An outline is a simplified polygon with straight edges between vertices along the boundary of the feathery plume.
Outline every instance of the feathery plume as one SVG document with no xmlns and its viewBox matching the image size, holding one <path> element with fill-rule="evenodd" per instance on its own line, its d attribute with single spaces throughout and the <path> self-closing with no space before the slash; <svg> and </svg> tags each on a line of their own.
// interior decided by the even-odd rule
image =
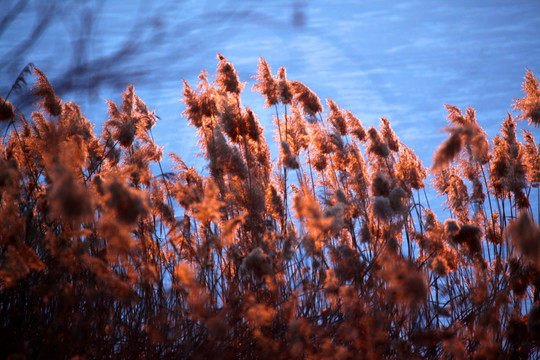
<svg viewBox="0 0 540 360">
<path fill-rule="evenodd" d="M 294 154 L 299 155 L 302 149 L 304 150 L 308 148 L 311 140 L 307 130 L 305 118 L 300 114 L 299 108 L 292 103 L 291 108 L 292 116 L 289 116 L 289 127 L 288 129 L 289 143 Z"/>
<path fill-rule="evenodd" d="M 334 153 L 335 150 L 334 145 L 331 141 L 327 133 L 319 127 L 315 125 L 311 127 L 311 139 L 313 144 L 317 150 L 321 153 L 326 155 Z"/>
<path fill-rule="evenodd" d="M 9 121 L 13 119 L 15 115 L 14 107 L 13 106 L 11 102 L 6 100 L 2 97 L 0 95 L 0 122 Z"/>
<path fill-rule="evenodd" d="M 112 135 L 114 140 L 118 141 L 123 147 L 128 148 L 132 145 L 135 139 L 136 126 L 130 117 L 123 116 L 119 112 L 115 104 L 107 100 L 109 107 L 109 112 L 111 119 L 104 125 L 106 126 L 110 125 L 116 128 Z"/>
<path fill-rule="evenodd" d="M 319 99 L 315 93 L 305 85 L 298 81 L 291 81 L 290 84 L 291 92 L 301 108 L 304 115 L 306 115 L 310 117 L 314 117 L 317 113 L 320 113 L 323 109 Z"/>
<path fill-rule="evenodd" d="M 355 191 L 358 198 L 361 199 L 368 199 L 369 183 L 369 175 L 365 164 L 364 159 L 357 145 L 354 142 L 348 153 L 350 167 L 355 170 L 352 175 L 349 179 L 349 183 L 351 184 L 351 188 Z"/>
<path fill-rule="evenodd" d="M 434 210 L 427 208 L 429 209 L 424 209 L 424 224 L 426 231 L 429 231 L 434 230 L 438 228 L 440 224 L 439 223 L 437 217 L 433 211 Z"/>
<path fill-rule="evenodd" d="M 390 152 L 388 145 L 382 140 L 380 136 L 379 131 L 372 126 L 367 131 L 369 138 L 370 142 L 368 148 L 368 152 L 381 158 L 387 158 Z"/>
<path fill-rule="evenodd" d="M 448 112 L 447 117 L 448 120 L 450 124 L 456 125 L 458 127 L 462 127 L 468 124 L 468 123 L 467 119 L 463 115 L 461 110 L 457 107 L 453 105 L 448 104 L 444 104 L 444 105 Z"/>
<path fill-rule="evenodd" d="M 314 249 L 319 250 L 322 246 L 321 241 L 323 240 L 322 235 L 329 231 L 334 220 L 330 217 L 325 217 L 316 198 L 312 194 L 309 190 L 303 189 L 302 194 L 299 194 L 294 197 L 294 202 L 293 207 L 296 213 L 296 217 L 306 224 L 307 230 L 309 234 L 314 241 Z"/>
<path fill-rule="evenodd" d="M 344 142 L 337 129 L 333 128 L 329 133 L 328 131 L 328 138 L 332 144 L 332 148 L 334 149 L 334 153 L 338 155 L 339 157 L 344 158 L 345 156 L 345 146 Z"/>
<path fill-rule="evenodd" d="M 58 216 L 62 220 L 70 222 L 75 222 L 80 224 L 91 219 L 93 215 L 93 199 L 92 195 L 82 183 L 68 168 L 61 166 L 56 166 L 54 170 L 50 174 L 52 182 L 49 187 L 47 192 L 47 196 L 51 205 L 52 215 Z"/>
<path fill-rule="evenodd" d="M 359 119 L 355 116 L 349 111 L 345 109 L 345 117 L 347 121 L 347 125 L 350 133 L 355 137 L 359 140 L 357 141 L 363 142 L 367 137 L 367 136 L 366 132 Z"/>
<path fill-rule="evenodd" d="M 205 184 L 204 193 L 204 198 L 199 202 L 192 205 L 193 212 L 193 216 L 202 223 L 205 223 L 212 220 L 219 218 L 221 215 L 220 208 L 226 204 L 218 199 L 219 193 L 218 188 L 214 182 L 208 179 Z"/>
<path fill-rule="evenodd" d="M 276 80 L 273 76 L 270 68 L 267 62 L 261 57 L 259 59 L 257 74 L 253 77 L 258 81 L 253 85 L 253 90 L 260 92 L 265 99 L 264 107 L 270 107 L 278 103 L 278 84 Z"/>
<path fill-rule="evenodd" d="M 469 198 L 466 184 L 461 177 L 454 173 L 451 173 L 448 179 L 448 184 L 444 191 L 447 196 L 447 200 L 445 202 L 452 211 L 462 220 L 467 219 L 468 215 Z"/>
<path fill-rule="evenodd" d="M 489 160 L 489 145 L 485 131 L 478 125 L 475 114 L 475 110 L 469 106 L 466 110 L 466 114 L 464 116 L 460 109 L 452 105 L 444 104 L 448 111 L 447 119 L 455 126 L 446 129 L 451 135 L 446 141 L 441 144 L 434 154 L 433 161 L 432 170 L 437 171 L 447 167 L 461 151 L 464 146 L 468 153 L 477 161 L 482 165 L 486 164 Z"/>
<path fill-rule="evenodd" d="M 482 233 L 480 228 L 474 225 L 464 224 L 460 228 L 457 234 L 453 235 L 453 240 L 457 243 L 465 246 L 471 255 L 481 255 L 481 245 Z"/>
<path fill-rule="evenodd" d="M 397 214 L 401 214 L 406 215 L 408 208 L 406 202 L 408 197 L 405 191 L 402 187 L 398 186 L 390 191 L 389 197 L 390 203 L 393 211 Z"/>
<path fill-rule="evenodd" d="M 379 120 L 381 120 L 381 129 L 380 131 L 389 149 L 394 152 L 398 152 L 399 150 L 399 140 L 397 136 L 395 134 L 392 128 L 391 128 L 389 120 L 383 117 Z"/>
<path fill-rule="evenodd" d="M 223 91 L 232 93 L 238 95 L 242 90 L 245 84 L 241 83 L 239 80 L 237 72 L 232 64 L 222 55 L 218 53 L 217 57 L 219 60 L 217 71 L 218 75 L 217 76 L 216 82 L 220 87 Z"/>
<path fill-rule="evenodd" d="M 406 306 L 416 309 L 421 304 L 426 302 L 429 291 L 425 275 L 412 264 L 400 261 L 389 266 L 383 271 L 383 275 L 388 278 L 389 285 L 388 290 L 389 294 L 392 298 Z"/>
<path fill-rule="evenodd" d="M 374 201 L 373 204 L 373 213 L 379 218 L 383 220 L 388 220 L 391 218 L 394 213 L 389 198 L 388 198 L 384 196 L 377 196 Z"/>
<path fill-rule="evenodd" d="M 517 247 L 524 256 L 527 257 L 537 264 L 540 259 L 540 227 L 536 224 L 527 211 L 523 211 L 517 220 L 513 221 L 510 225 L 510 232 L 513 244 Z"/>
<path fill-rule="evenodd" d="M 436 274 L 440 276 L 444 276 L 448 274 L 450 270 L 447 261 L 444 257 L 440 256 L 436 256 L 431 263 L 431 267 Z"/>
<path fill-rule="evenodd" d="M 326 99 L 330 112 L 328 120 L 337 130 L 341 136 L 345 136 L 347 133 L 347 124 L 344 117 L 343 113 L 339 106 L 331 99 Z"/>
<path fill-rule="evenodd" d="M 504 138 L 501 138 L 497 135 L 494 139 L 495 148 L 493 152 L 493 159 L 489 167 L 492 182 L 496 195 L 501 196 L 510 192 L 514 194 L 516 205 L 521 209 L 529 206 L 529 201 L 524 191 L 528 185 L 527 181 L 526 166 L 523 160 L 523 147 L 517 140 L 515 130 L 515 123 L 509 114 L 507 118 L 504 122 L 501 130 Z"/>
<path fill-rule="evenodd" d="M 284 105 L 288 105 L 292 103 L 293 95 L 290 82 L 287 80 L 286 71 L 285 67 L 280 67 L 277 74 L 277 78 L 278 84 L 277 83 L 278 94 L 278 98 L 280 102 Z"/>
<path fill-rule="evenodd" d="M 121 223 L 132 226 L 136 223 L 139 217 L 146 215 L 148 211 L 146 199 L 143 196 L 141 192 L 127 186 L 120 179 L 115 176 L 112 176 L 107 179 L 105 186 L 107 197 L 106 203 L 109 208 L 113 210 L 117 218 Z"/>
<path fill-rule="evenodd" d="M 242 120 L 243 121 L 241 112 L 236 101 L 232 97 L 227 97 L 223 103 L 221 107 L 220 116 L 220 121 L 224 132 L 225 132 L 232 142 L 238 144 L 242 142 L 242 136 L 243 132 L 241 124 Z"/>
<path fill-rule="evenodd" d="M 245 112 L 242 120 L 244 121 L 245 127 L 246 135 L 255 142 L 259 142 L 260 137 L 262 133 L 262 130 L 257 119 L 255 115 L 251 109 L 245 106 Z"/>
<path fill-rule="evenodd" d="M 208 83 L 206 70 L 199 75 L 199 82 L 195 91 L 193 90 L 185 80 L 183 80 L 184 86 L 183 95 L 184 99 L 180 101 L 186 103 L 186 108 L 182 114 L 188 118 L 191 125 L 194 125 L 198 129 L 215 127 L 214 119 L 220 112 L 218 101 L 219 97 L 217 93 L 217 90 Z"/>
<path fill-rule="evenodd" d="M 326 272 L 325 287 L 325 292 L 329 294 L 337 294 L 339 291 L 339 281 L 333 269 L 331 268 Z"/>
<path fill-rule="evenodd" d="M 467 150 L 473 157 L 473 159 L 480 163 L 481 165 L 485 165 L 489 160 L 489 144 L 486 133 L 477 122 L 476 117 L 476 112 L 473 108 L 469 107 L 466 110 L 465 121 L 465 125 L 463 126 L 465 138 L 464 142 L 468 145 Z"/>
<path fill-rule="evenodd" d="M 190 120 L 190 124 L 195 126 L 198 129 L 202 127 L 202 112 L 201 105 L 197 96 L 196 92 L 192 89 L 187 81 L 183 80 L 184 87 L 183 94 L 184 99 L 180 101 L 186 103 L 186 108 L 182 114 Z"/>
<path fill-rule="evenodd" d="M 525 167 L 527 171 L 527 179 L 532 187 L 540 187 L 540 149 L 537 145 L 535 141 L 534 137 L 530 131 L 523 130 L 525 144 L 524 145 L 523 162 Z"/>
<path fill-rule="evenodd" d="M 447 167 L 459 153 L 463 147 L 462 128 L 453 128 L 447 130 L 452 134 L 449 138 L 443 142 L 435 152 L 433 157 L 432 171 L 439 171 Z"/>
<path fill-rule="evenodd" d="M 373 235 L 368 221 L 363 221 L 361 225 L 360 232 L 360 238 L 362 242 L 366 244 L 370 244 L 371 243 L 373 239 Z"/>
<path fill-rule="evenodd" d="M 494 146 L 495 145 L 493 153 L 493 159 L 490 164 L 489 168 L 492 185 L 497 196 L 502 196 L 502 195 L 506 189 L 505 186 L 505 180 L 510 171 L 511 164 L 509 155 L 507 145 L 503 139 L 498 135 L 493 139 Z"/>
<path fill-rule="evenodd" d="M 485 131 L 478 125 L 473 125 L 468 133 L 470 134 L 466 142 L 471 145 L 471 152 L 474 160 L 478 161 L 481 165 L 485 165 L 489 160 L 489 143 L 487 139 L 487 135 Z"/>
<path fill-rule="evenodd" d="M 210 170 L 215 179 L 218 179 L 226 173 L 237 176 L 241 179 L 248 179 L 248 169 L 244 160 L 240 152 L 236 146 L 228 144 L 221 131 L 217 130 L 213 132 L 213 140 L 208 142 L 207 156 L 210 161 Z"/>
<path fill-rule="evenodd" d="M 507 117 L 504 120 L 501 127 L 501 134 L 507 149 L 509 152 L 508 154 L 510 158 L 516 158 L 519 154 L 520 146 L 518 143 L 516 131 L 516 124 L 510 113 L 507 113 Z"/>
<path fill-rule="evenodd" d="M 284 210 L 283 197 L 279 195 L 278 191 L 274 185 L 269 185 L 266 190 L 266 198 L 267 210 L 270 216 L 274 219 L 279 219 L 284 215 Z"/>
<path fill-rule="evenodd" d="M 17 78 L 10 89 L 6 97 L 6 100 L 13 91 L 17 91 L 22 89 L 23 87 L 27 85 L 26 78 L 26 76 L 31 74 L 35 67 L 33 63 L 30 62 L 22 69 Z"/>
<path fill-rule="evenodd" d="M 392 184 L 391 181 L 386 173 L 381 172 L 377 172 L 373 180 L 371 188 L 372 192 L 374 196 L 383 196 L 388 197 L 392 188 Z"/>
<path fill-rule="evenodd" d="M 521 120 L 529 119 L 529 125 L 533 125 L 536 127 L 540 126 L 540 88 L 538 80 L 534 75 L 531 70 L 527 69 L 522 87 L 522 91 L 525 93 L 525 97 L 521 99 L 515 99 L 514 101 L 513 108 L 522 112 L 517 118 Z"/>
<path fill-rule="evenodd" d="M 453 238 L 454 237 L 458 234 L 461 228 L 461 226 L 457 220 L 455 219 L 446 219 L 443 225 L 446 235 Z"/>
<path fill-rule="evenodd" d="M 293 154 L 292 153 L 290 148 L 287 142 L 283 141 L 282 141 L 280 145 L 281 145 L 281 150 L 280 154 L 282 164 L 287 168 L 290 169 L 297 169 L 299 168 L 299 164 L 297 159 L 295 155 Z"/>
<path fill-rule="evenodd" d="M 259 246 L 250 252 L 242 261 L 242 268 L 247 272 L 253 274 L 254 277 L 259 280 L 265 276 L 271 274 L 272 270 L 272 260 Z"/>
<path fill-rule="evenodd" d="M 313 153 L 312 159 L 312 164 L 316 171 L 321 172 L 322 172 L 327 168 L 328 164 L 328 158 L 327 154 L 325 154 L 320 150 L 317 147 Z"/>
<path fill-rule="evenodd" d="M 424 187 L 424 181 L 427 176 L 427 172 L 421 161 L 411 149 L 401 143 L 399 155 L 399 160 L 396 165 L 397 177 L 405 184 L 416 190 L 418 190 Z"/>
<path fill-rule="evenodd" d="M 54 90 L 45 74 L 40 70 L 34 66 L 34 73 L 37 77 L 36 82 L 32 90 L 32 94 L 43 99 L 40 104 L 46 112 L 53 116 L 58 116 L 61 114 L 62 108 L 61 100 L 56 96 Z"/>
<path fill-rule="evenodd" d="M 479 179 L 479 177 L 475 177 L 471 179 L 472 187 L 472 191 L 470 197 L 471 202 L 475 203 L 478 206 L 480 206 L 485 202 L 486 196 L 485 192 L 484 194 L 483 186 L 482 182 Z"/>
</svg>

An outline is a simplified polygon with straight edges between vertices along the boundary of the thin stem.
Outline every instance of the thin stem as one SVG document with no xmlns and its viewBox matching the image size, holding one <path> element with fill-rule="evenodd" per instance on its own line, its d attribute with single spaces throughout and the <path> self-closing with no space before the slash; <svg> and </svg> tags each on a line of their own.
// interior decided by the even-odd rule
<svg viewBox="0 0 540 360">
<path fill-rule="evenodd" d="M 284 175 L 283 179 L 284 185 L 284 212 L 285 224 L 287 224 L 288 220 L 288 199 L 287 178 L 287 169 L 284 165 L 283 167 L 283 171 Z M 288 106 L 284 105 L 284 111 L 285 127 L 285 131 L 284 138 L 285 136 L 285 141 L 288 145 L 288 124 L 287 107 Z M 286 228 L 285 226 L 285 230 L 286 232 Z"/>
<path fill-rule="evenodd" d="M 308 145 L 307 152 L 308 160 L 310 175 L 312 187 L 312 192 L 314 196 L 315 194 L 315 189 L 313 173 L 312 169 L 310 153 L 309 147 Z"/>
<path fill-rule="evenodd" d="M 161 162 L 159 159 L 158 163 L 159 169 L 165 184 L 165 188 L 166 188 L 168 203 L 172 210 L 173 207 L 172 196 L 171 196 L 167 181 L 166 182 L 165 177 Z M 150 128 L 149 131 L 152 140 L 155 144 L 155 142 L 152 131 Z"/>
</svg>

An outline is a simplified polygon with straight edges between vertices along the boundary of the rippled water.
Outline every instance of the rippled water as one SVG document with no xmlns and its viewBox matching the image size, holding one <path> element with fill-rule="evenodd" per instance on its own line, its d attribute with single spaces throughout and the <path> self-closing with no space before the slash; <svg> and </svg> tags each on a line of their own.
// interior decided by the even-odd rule
<svg viewBox="0 0 540 360">
<path fill-rule="evenodd" d="M 165 146 L 165 151 L 180 153 L 188 163 L 197 164 L 194 132 L 180 115 L 181 79 L 194 83 L 200 70 L 205 67 L 212 75 L 217 63 L 216 52 L 223 53 L 236 67 L 243 81 L 249 81 L 243 103 L 255 109 L 265 128 L 270 129 L 272 111 L 262 109 L 263 99 L 250 91 L 259 56 L 264 57 L 274 70 L 285 65 L 290 79 L 301 80 L 323 98 L 331 98 L 341 106 L 354 112 L 366 126 L 378 124 L 381 116 L 389 118 L 400 139 L 417 151 L 427 166 L 431 165 L 431 154 L 444 137 L 438 130 L 446 125 L 444 103 L 476 108 L 479 121 L 491 135 L 495 134 L 513 99 L 521 96 L 520 87 L 526 67 L 540 76 L 540 1 L 417 1 L 397 2 L 375 1 L 194 1 L 144 2 L 129 8 L 122 2 L 88 2 L 74 10 L 61 5 L 51 16 L 51 26 L 24 54 L 16 58 L 10 58 L 16 46 L 25 40 L 47 6 L 31 0 L 15 20 L 0 33 L 0 94 L 5 95 L 18 72 L 30 60 L 46 72 L 54 85 L 65 80 L 65 69 L 84 53 L 85 59 L 94 60 L 118 53 L 128 38 L 133 44 L 128 56 L 118 55 L 96 67 L 101 76 L 83 78 L 76 85 L 77 91 L 67 89 L 61 96 L 81 102 L 88 117 L 99 124 L 107 118 L 104 97 L 118 102 L 122 88 L 134 81 L 138 93 L 161 118 L 154 132 L 157 142 Z M 106 82 L 105 68 L 126 75 L 113 83 Z M 103 81 L 103 85 L 89 93 L 79 90 L 94 81 Z M 91 12 L 95 16 L 87 33 L 80 31 Z M 77 48 L 78 40 L 85 44 Z"/>
</svg>

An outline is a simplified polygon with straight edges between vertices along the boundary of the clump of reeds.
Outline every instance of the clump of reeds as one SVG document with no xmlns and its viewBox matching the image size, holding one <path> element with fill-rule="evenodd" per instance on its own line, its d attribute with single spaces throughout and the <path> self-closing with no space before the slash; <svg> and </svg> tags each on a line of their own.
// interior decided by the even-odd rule
<svg viewBox="0 0 540 360">
<path fill-rule="evenodd" d="M 37 108 L 28 119 L 8 99 L 0 98 L 0 122 L 8 124 L 0 148 L 0 302 L 0 353 L 2 357 L 55 358 L 400 358 L 531 358 L 540 351 L 540 234 L 538 204 L 540 150 L 532 132 L 524 131 L 521 143 L 513 115 L 507 115 L 499 134 L 490 142 L 471 107 L 464 112 L 448 104 L 449 138 L 435 151 L 431 171 L 395 134 L 388 119 L 382 117 L 380 127 L 365 127 L 357 117 L 328 98 L 326 112 L 316 94 L 303 83 L 289 80 L 283 67 L 274 75 L 266 60 L 260 59 L 254 87 L 265 99 L 265 107 L 273 107 L 278 156 L 273 157 L 256 114 L 240 102 L 244 86 L 232 64 L 220 54 L 215 82 L 203 71 L 196 87 L 184 82 L 184 114 L 197 131 L 207 169 L 199 173 L 174 154 L 169 154 L 175 164 L 171 172 L 161 170 L 162 149 L 154 143 L 151 131 L 157 119 L 129 85 L 120 104 L 108 101 L 109 118 L 98 136 L 76 103 L 60 101 L 43 72 L 35 68 Z M 520 118 L 537 126 L 540 95 L 537 79 L 527 70 L 524 86 L 525 97 L 514 102 Z M 448 212 L 430 207 L 425 187 L 429 175 L 437 192 L 444 197 Z"/>
</svg>

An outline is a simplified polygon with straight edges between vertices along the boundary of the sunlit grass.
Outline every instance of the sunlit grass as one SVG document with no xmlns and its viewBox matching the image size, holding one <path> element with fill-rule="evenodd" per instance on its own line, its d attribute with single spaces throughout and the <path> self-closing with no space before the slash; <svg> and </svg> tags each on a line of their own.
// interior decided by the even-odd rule
<svg viewBox="0 0 540 360">
<path fill-rule="evenodd" d="M 163 149 L 154 143 L 151 131 L 157 119 L 129 85 L 120 104 L 108 101 L 109 118 L 98 137 L 76 104 L 59 100 L 45 74 L 34 68 L 37 79 L 33 91 L 38 107 L 28 118 L 10 102 L 0 97 L 0 120 L 4 126 L 0 164 L 0 354 L 33 358 L 286 358 L 396 358 L 530 358 L 538 355 L 540 336 L 540 229 L 535 217 L 540 176 L 540 151 L 532 132 L 517 133 L 515 118 L 503 114 L 500 134 L 490 141 L 471 107 L 463 111 L 448 104 L 449 136 L 434 153 L 432 169 L 425 168 L 412 149 L 403 144 L 384 117 L 379 128 L 364 128 L 360 119 L 328 98 L 326 113 L 318 96 L 301 82 L 288 80 L 283 66 L 274 76 L 265 60 L 260 59 L 253 89 L 260 92 L 273 116 L 280 155 L 274 162 L 256 114 L 240 102 L 244 84 L 227 58 L 218 54 L 217 78 L 212 82 L 204 71 L 195 87 L 184 81 L 185 118 L 196 128 L 207 171 L 200 174 L 175 154 L 169 154 L 176 166 L 167 173 L 161 167 Z M 513 102 L 519 118 L 537 126 L 540 107 L 538 80 L 527 70 L 523 87 L 526 96 Z M 434 190 L 443 197 L 452 217 L 438 220 L 441 209 L 430 208 L 427 193 Z M 23 71 L 13 87 L 20 87 L 26 77 Z M 434 186 L 425 186 L 431 174 Z M 154 174 L 155 162 L 161 170 Z"/>
</svg>

